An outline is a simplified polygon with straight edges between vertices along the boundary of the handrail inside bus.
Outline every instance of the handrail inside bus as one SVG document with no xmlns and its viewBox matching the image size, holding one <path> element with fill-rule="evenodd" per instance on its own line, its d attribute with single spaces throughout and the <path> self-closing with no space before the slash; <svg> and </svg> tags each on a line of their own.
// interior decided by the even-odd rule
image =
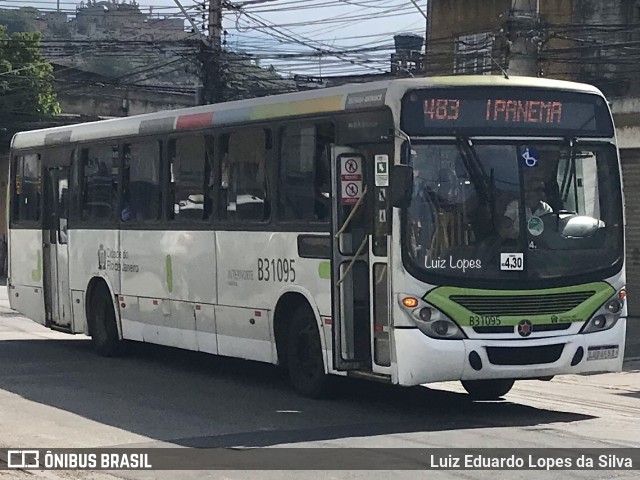
<svg viewBox="0 0 640 480">
<path fill-rule="evenodd" d="M 355 253 L 349 264 L 345 270 L 343 274 L 337 282 L 336 285 L 340 285 L 346 278 L 352 269 L 354 264 L 357 259 L 362 253 L 362 251 L 366 245 L 368 241 L 368 237 L 366 234 L 359 247 Z"/>
<path fill-rule="evenodd" d="M 339 237 L 346 229 L 352 220 L 362 203 L 367 193 L 367 186 L 364 187 L 362 195 L 358 200 L 354 206 L 354 207 L 340 229 L 336 232 L 335 237 Z"/>
</svg>

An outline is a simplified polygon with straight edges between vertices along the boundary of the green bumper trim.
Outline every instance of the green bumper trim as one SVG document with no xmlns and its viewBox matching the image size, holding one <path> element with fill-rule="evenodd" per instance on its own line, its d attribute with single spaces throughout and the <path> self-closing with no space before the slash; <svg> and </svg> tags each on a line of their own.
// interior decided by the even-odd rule
<svg viewBox="0 0 640 480">
<path fill-rule="evenodd" d="M 521 296 L 539 297 L 546 295 L 576 293 L 591 291 L 596 293 L 570 310 L 560 313 L 550 314 L 533 314 L 519 313 L 515 315 L 496 315 L 500 321 L 499 325 L 516 325 L 522 320 L 526 319 L 537 325 L 556 323 L 581 322 L 588 320 L 615 292 L 614 288 L 606 282 L 595 282 L 591 283 L 558 288 L 534 290 L 498 290 L 474 289 L 444 286 L 435 288 L 427 293 L 423 298 L 427 302 L 437 308 L 455 321 L 461 326 L 471 326 L 472 319 L 477 320 L 479 316 L 490 317 L 491 314 L 478 315 L 450 298 L 454 296 L 481 297 L 498 296 L 503 298 Z"/>
</svg>

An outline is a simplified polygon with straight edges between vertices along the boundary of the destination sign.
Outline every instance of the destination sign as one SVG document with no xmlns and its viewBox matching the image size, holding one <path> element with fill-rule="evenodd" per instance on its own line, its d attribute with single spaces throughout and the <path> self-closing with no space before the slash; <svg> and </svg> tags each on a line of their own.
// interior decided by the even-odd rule
<svg viewBox="0 0 640 480">
<path fill-rule="evenodd" d="M 525 134 L 537 134 L 609 137 L 613 135 L 613 127 L 607 105 L 602 98 L 594 94 L 549 90 L 490 88 L 457 88 L 455 89 L 428 89 L 410 92 L 403 100 L 402 125 L 403 130 L 411 135 L 429 135 L 434 132 L 443 133 L 442 130 L 448 130 L 452 133 L 463 133 L 500 135 Z"/>
</svg>

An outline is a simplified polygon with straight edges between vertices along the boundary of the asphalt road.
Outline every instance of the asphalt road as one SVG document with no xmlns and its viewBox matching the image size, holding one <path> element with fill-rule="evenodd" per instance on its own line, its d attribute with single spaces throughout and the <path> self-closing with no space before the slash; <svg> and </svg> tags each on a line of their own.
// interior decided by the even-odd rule
<svg viewBox="0 0 640 480">
<path fill-rule="evenodd" d="M 640 447 L 640 361 L 629 362 L 624 373 L 584 376 L 565 376 L 548 382 L 520 381 L 503 402 L 471 402 L 455 382 L 407 389 L 366 382 L 344 381 L 341 394 L 333 400 L 317 401 L 300 398 L 290 391 L 285 378 L 277 367 L 145 345 L 135 346 L 127 357 L 110 359 L 96 357 L 87 338 L 51 332 L 9 311 L 0 300 L 0 448 L 150 447 L 163 446 L 201 447 L 516 447 Z M 264 479 L 289 478 L 420 478 L 490 478 L 498 480 L 516 478 L 597 478 L 636 479 L 638 472 L 434 472 L 396 471 L 260 472 L 231 471 L 217 472 L 13 472 L 0 472 L 0 478 L 99 479 L 195 478 Z"/>
</svg>

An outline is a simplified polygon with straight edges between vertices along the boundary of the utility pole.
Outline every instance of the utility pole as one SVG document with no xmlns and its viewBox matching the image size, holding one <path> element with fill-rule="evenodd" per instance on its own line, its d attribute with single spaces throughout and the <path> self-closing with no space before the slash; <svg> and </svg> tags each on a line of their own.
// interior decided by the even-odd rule
<svg viewBox="0 0 640 480">
<path fill-rule="evenodd" d="M 222 59 L 222 0 L 209 0 L 208 17 L 208 30 L 209 40 L 208 44 L 203 45 L 203 71 L 204 104 L 223 102 L 224 98 L 224 91 L 225 81 L 223 76 Z"/>
<path fill-rule="evenodd" d="M 200 33 L 200 45 L 199 58 L 201 65 L 201 70 L 202 90 L 197 92 L 197 103 L 204 105 L 223 101 L 224 95 L 223 89 L 225 84 L 222 69 L 222 44 L 221 40 L 222 26 L 222 4 L 221 0 L 209 0 L 207 32 L 208 36 Z M 190 24 L 194 33 L 199 33 L 199 29 L 194 21 L 181 4 L 179 0 L 173 0 Z"/>
<path fill-rule="evenodd" d="M 539 0 L 512 0 L 512 8 L 507 17 L 507 32 L 510 43 L 509 61 L 508 72 L 513 75 L 538 76 L 538 54 L 540 35 L 540 31 Z"/>
</svg>

